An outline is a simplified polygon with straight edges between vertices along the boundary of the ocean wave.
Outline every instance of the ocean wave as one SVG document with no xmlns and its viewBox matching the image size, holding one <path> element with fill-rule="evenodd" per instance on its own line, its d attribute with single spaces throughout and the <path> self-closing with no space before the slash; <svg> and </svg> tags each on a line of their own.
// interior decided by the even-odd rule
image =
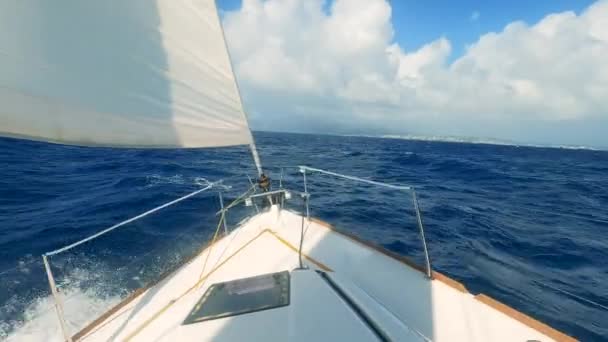
<svg viewBox="0 0 608 342">
<path fill-rule="evenodd" d="M 165 176 L 154 174 L 145 177 L 146 181 L 145 187 L 152 187 L 162 185 L 191 185 L 206 186 L 212 183 L 208 179 L 203 177 L 189 176 L 185 176 L 181 174 L 178 174 L 170 176 Z"/>
<path fill-rule="evenodd" d="M 453 177 L 458 177 L 459 179 L 480 181 L 487 180 L 494 180 L 503 176 L 495 170 L 487 168 L 475 162 L 468 160 L 452 158 L 445 158 L 441 160 L 436 160 L 429 165 L 429 171 L 445 174 L 448 173 Z"/>
<path fill-rule="evenodd" d="M 159 185 L 163 185 L 172 184 L 182 185 L 186 184 L 187 180 L 183 175 L 179 174 L 174 175 L 170 176 L 163 176 L 154 174 L 146 177 L 147 183 L 146 187 L 151 187 Z"/>
<path fill-rule="evenodd" d="M 539 281 L 558 287 L 565 286 L 577 295 L 606 299 L 605 285 L 608 281 L 606 239 L 602 239 L 607 227 L 608 159 L 600 152 L 560 149 L 498 147 L 491 144 L 455 144 L 398 140 L 262 133 L 255 136 L 265 168 L 277 185 L 281 166 L 306 165 L 389 183 L 411 185 L 416 188 L 433 267 L 462 281 L 471 289 L 497 297 L 502 301 L 582 340 L 606 340 L 605 316 L 583 302 L 531 288 L 519 278 L 510 276 L 510 267 L 532 269 Z M 227 202 L 249 187 L 246 175 L 254 173 L 246 147 L 227 153 L 225 149 L 199 150 L 135 151 L 87 149 L 74 149 L 41 143 L 23 144 L 5 141 L 0 146 L 0 158 L 6 161 L 0 186 L 0 286 L 0 306 L 9 305 L 10 315 L 4 315 L 0 308 L 0 339 L 60 339 L 44 272 L 38 256 L 205 185 L 203 177 L 212 181 L 224 178 L 225 184 L 235 186 L 224 198 Z M 219 206 L 216 193 L 209 193 L 170 209 L 83 246 L 84 256 L 107 262 L 113 270 L 145 253 L 151 255 L 132 264 L 145 268 L 143 275 L 135 266 L 124 269 L 132 276 L 111 272 L 100 282 L 72 282 L 61 289 L 73 297 L 67 304 L 95 307 L 93 314 L 115 302 L 126 291 L 139 286 L 160 270 L 173 254 L 194 250 L 212 234 L 217 222 L 215 214 Z M 311 215 L 409 257 L 419 257 L 420 240 L 409 194 L 364 186 L 348 181 L 311 173 L 308 177 Z M 302 175 L 294 168 L 285 168 L 283 181 L 290 189 L 303 190 Z M 243 207 L 229 213 L 228 221 L 233 227 L 251 209 Z M 100 271 L 104 265 L 74 263 L 69 265 Z M 34 255 L 38 263 L 32 266 L 25 254 Z M 51 308 L 44 319 L 38 317 L 46 307 Z M 289 204 L 302 211 L 301 202 L 295 201 Z M 16 265 L 17 269 L 4 275 L 2 271 Z M 96 274 L 82 273 L 85 278 Z"/>
<path fill-rule="evenodd" d="M 0 338 L 6 338 L 6 342 L 39 341 L 59 342 L 64 340 L 63 336 L 54 307 L 55 302 L 52 296 L 48 296 L 43 298 L 39 298 L 29 304 L 26 308 L 22 320 L 3 322 L 0 325 Z M 94 290 L 83 291 L 78 289 L 67 289 L 63 293 L 69 300 L 64 307 L 67 326 L 70 333 L 74 333 L 78 331 L 93 319 L 101 314 L 120 301 L 120 297 L 102 298 L 98 297 Z"/>
<path fill-rule="evenodd" d="M 381 135 L 379 136 L 373 136 L 379 138 L 408 140 L 420 141 L 439 142 L 464 143 L 471 144 L 480 144 L 504 146 L 548 148 L 575 150 L 608 151 L 608 149 L 604 148 L 581 145 L 565 145 L 543 144 L 539 144 L 518 142 L 494 139 L 488 139 L 473 137 L 443 136 L 404 135 Z M 371 136 L 364 136 L 367 137 L 373 137 Z"/>
<path fill-rule="evenodd" d="M 22 312 L 17 318 L 5 319 L 0 323 L 0 339 L 4 339 L 8 342 L 39 341 L 59 342 L 64 340 L 55 309 L 55 300 L 51 294 L 30 298 L 14 298 L 2 308 L 5 312 L 18 311 Z M 60 293 L 64 303 L 64 315 L 69 333 L 74 334 L 97 317 L 119 302 L 123 296 L 117 295 L 101 295 L 107 291 L 100 287 L 91 287 L 85 288 L 82 284 L 91 277 L 91 271 L 80 269 L 75 269 L 70 274 L 71 283 L 61 288 Z"/>
</svg>

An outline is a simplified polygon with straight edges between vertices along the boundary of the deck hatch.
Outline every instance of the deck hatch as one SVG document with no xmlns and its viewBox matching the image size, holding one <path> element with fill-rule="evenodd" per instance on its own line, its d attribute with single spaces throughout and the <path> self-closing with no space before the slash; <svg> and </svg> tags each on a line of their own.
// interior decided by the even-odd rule
<svg viewBox="0 0 608 342">
<path fill-rule="evenodd" d="M 234 280 L 211 285 L 199 300 L 186 318 L 183 324 L 190 324 L 215 319 L 227 317 L 286 306 L 289 305 L 290 297 L 290 275 L 288 271 L 281 272 Z"/>
</svg>

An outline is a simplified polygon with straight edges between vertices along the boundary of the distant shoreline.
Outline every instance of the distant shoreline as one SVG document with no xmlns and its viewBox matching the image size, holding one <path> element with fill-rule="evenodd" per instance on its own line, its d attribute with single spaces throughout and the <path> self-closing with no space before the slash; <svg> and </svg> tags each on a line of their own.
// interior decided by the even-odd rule
<svg viewBox="0 0 608 342">
<path fill-rule="evenodd" d="M 602 147 L 579 145 L 566 145 L 540 144 L 519 142 L 488 138 L 467 137 L 447 136 L 435 136 L 413 135 L 395 135 L 387 134 L 383 135 L 361 134 L 318 133 L 308 132 L 278 131 L 256 130 L 252 132 L 268 133 L 312 135 L 321 135 L 341 137 L 359 137 L 385 139 L 392 139 L 418 141 L 455 143 L 468 144 L 476 144 L 502 146 L 526 147 L 537 148 L 546 148 L 570 150 L 582 150 L 604 152 L 608 152 L 608 147 Z"/>
<path fill-rule="evenodd" d="M 462 137 L 440 136 L 435 137 L 433 136 L 412 136 L 386 135 L 378 136 L 378 137 L 388 139 L 414 140 L 421 141 L 443 142 L 456 143 L 481 144 L 487 145 L 506 146 L 524 147 L 545 148 L 563 149 L 572 150 L 606 151 L 608 151 L 608 148 L 603 148 L 580 145 L 561 145 L 541 144 L 525 143 L 479 138 L 466 138 Z"/>
</svg>

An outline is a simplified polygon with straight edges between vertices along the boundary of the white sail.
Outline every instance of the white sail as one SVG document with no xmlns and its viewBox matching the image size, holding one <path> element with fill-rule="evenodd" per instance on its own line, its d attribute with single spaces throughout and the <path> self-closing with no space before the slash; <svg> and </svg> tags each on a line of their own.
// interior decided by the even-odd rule
<svg viewBox="0 0 608 342">
<path fill-rule="evenodd" d="M 159 147 L 199 147 L 253 144 L 227 50 L 216 6 L 214 0 L 1 0 L 0 5 L 0 135 L 80 145 Z"/>
</svg>

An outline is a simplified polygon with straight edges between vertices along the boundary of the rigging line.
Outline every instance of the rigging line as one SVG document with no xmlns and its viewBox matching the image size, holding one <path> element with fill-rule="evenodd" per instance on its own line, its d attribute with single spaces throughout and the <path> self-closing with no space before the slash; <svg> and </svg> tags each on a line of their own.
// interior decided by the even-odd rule
<svg viewBox="0 0 608 342">
<path fill-rule="evenodd" d="M 255 190 L 255 184 L 252 184 L 252 187 L 246 191 L 230 203 L 225 209 L 221 211 L 221 215 L 212 240 L 209 246 L 209 250 L 207 254 L 204 262 L 203 267 L 199 276 L 199 282 L 203 278 L 204 272 L 210 256 L 216 241 L 221 227 L 225 219 L 225 215 L 226 211 L 239 203 L 244 197 L 248 195 L 251 190 Z M 199 284 L 199 289 L 204 282 L 204 281 Z M 219 258 L 215 263 L 219 262 Z M 220 259 L 223 254 L 223 252 L 220 256 Z"/>
<path fill-rule="evenodd" d="M 222 258 L 226 252 L 229 248 L 231 244 L 234 240 L 238 234 L 241 230 L 242 229 L 236 229 L 238 230 L 234 231 L 234 235 L 231 240 L 227 242 L 225 247 L 216 261 L 217 262 L 213 265 L 213 269 L 215 269 L 218 265 L 222 259 Z"/>
<path fill-rule="evenodd" d="M 121 222 L 88 237 L 64 247 L 44 254 L 46 256 L 52 256 L 63 252 L 78 246 L 105 234 L 115 229 L 137 220 L 144 217 L 177 203 L 194 196 L 211 188 L 216 185 L 221 183 L 223 181 L 220 180 L 209 185 L 203 188 L 181 197 L 177 199 L 164 204 L 147 211 L 141 214 Z"/>
<path fill-rule="evenodd" d="M 257 191 L 256 185 L 254 183 L 249 175 L 247 175 L 247 177 L 252 188 L 254 189 L 253 193 L 254 195 Z M 257 213 L 261 212 L 260 211 L 255 201 L 252 201 Z"/>
<path fill-rule="evenodd" d="M 127 342 L 134 336 L 138 334 L 141 330 L 157 317 L 161 315 L 167 309 L 181 298 L 194 289 L 201 280 L 199 278 L 198 282 L 183 293 L 177 298 L 170 301 L 164 308 L 159 311 L 151 318 L 147 321 L 134 332 L 129 335 L 126 339 Z M 113 318 L 109 321 L 105 322 L 99 326 L 96 326 L 92 332 L 88 332 L 85 338 L 109 323 L 116 318 L 130 310 L 132 307 L 127 309 Z M 180 268 L 188 264 L 194 260 L 193 258 L 185 263 L 181 264 Z M 149 283 L 145 287 L 138 289 L 138 290 L 151 288 Z M 198 255 L 202 254 L 206 250 L 204 250 L 196 254 Z M 179 270 L 179 268 L 174 270 L 170 272 L 173 272 Z M 209 273 L 211 273 L 216 269 L 214 269 Z M 194 239 L 191 240 L 195 241 Z M 210 274 L 206 275 L 209 276 Z M 151 282 L 154 283 L 154 281 Z"/>
<path fill-rule="evenodd" d="M 409 187 L 405 186 L 398 186 L 356 177 L 344 175 L 324 170 L 318 169 L 313 168 L 305 166 L 301 166 L 299 167 L 313 172 L 317 172 L 329 175 L 336 177 L 370 184 L 397 189 L 404 190 L 408 190 Z M 541 213 L 546 215 L 553 216 L 568 217 L 580 220 L 589 221 L 599 223 L 608 223 L 608 220 L 600 218 L 585 217 L 578 215 L 570 214 L 559 212 L 550 212 L 540 209 L 531 209 L 525 208 L 522 210 L 534 213 Z M 513 207 L 508 206 L 506 207 L 516 211 L 521 209 L 514 210 Z"/>
<path fill-rule="evenodd" d="M 231 53 L 226 40 L 224 29 L 217 6 L 216 2 L 214 0 L 213 4 L 216 17 L 221 33 L 226 55 L 228 59 L 231 74 L 234 80 L 234 86 L 236 91 L 239 104 L 240 110 L 247 124 L 251 140 L 249 144 L 253 160 L 259 177 L 263 174 L 263 169 L 255 141 L 255 139 L 249 127 L 249 119 L 246 111 L 245 111 L 241 92 L 240 87 L 238 80 L 234 71 L 234 67 L 232 58 Z"/>
<path fill-rule="evenodd" d="M 145 257 L 161 249 L 159 247 L 148 252 L 142 255 L 137 257 L 126 264 L 122 267 L 128 267 L 136 262 L 141 261 Z M 212 245 L 214 244 L 217 237 L 218 231 L 225 217 L 223 213 L 221 217 L 213 239 Z M 236 202 L 247 194 L 251 189 L 249 189 L 232 202 L 231 201 L 230 205 L 235 205 L 235 201 Z M 181 239 L 191 232 L 183 232 L 174 238 Z M 66 297 L 65 302 L 66 302 L 76 296 L 79 293 L 75 293 Z M 202 272 L 204 272 L 206 266 L 204 266 Z M 195 241 L 193 238 L 189 237 L 191 240 Z M 63 287 L 60 283 L 58 287 Z M 208 259 L 209 253 L 207 257 Z M 207 258 L 205 262 L 207 262 Z M 211 253 L 211 248 L 210 251 Z"/>
<path fill-rule="evenodd" d="M 200 279 L 193 285 L 184 292 L 177 297 L 168 302 L 165 306 L 158 311 L 147 320 L 140 325 L 137 329 L 127 336 L 124 340 L 129 342 L 134 336 L 138 335 L 141 331 L 170 307 L 192 291 L 196 289 L 203 282 L 208 278 L 217 270 L 230 260 L 233 257 L 239 253 L 248 246 L 261 236 L 269 230 L 267 229 L 261 232 L 247 242 L 234 252 L 218 265 L 214 268 L 209 271 L 210 272 Z"/>
<path fill-rule="evenodd" d="M 206 268 L 207 263 L 212 251 L 213 251 L 213 247 L 216 241 L 218 234 L 223 222 L 224 218 L 224 213 L 223 211 L 221 216 L 211 242 L 209 246 L 209 249 L 205 258 L 201 272 L 199 276 L 199 281 L 203 278 L 204 272 Z M 202 285 L 202 282 L 201 284 L 198 285 Z"/>
<path fill-rule="evenodd" d="M 86 332 L 80 339 L 86 338 L 110 323 L 133 308 L 132 305 L 125 310 L 119 313 L 115 316 L 107 321 L 93 326 L 91 330 Z M 195 255 L 187 258 L 186 260 L 181 262 L 178 268 L 166 270 L 170 272 L 170 273 L 163 273 L 167 275 L 174 272 L 178 272 L 180 268 L 184 267 L 190 264 L 198 257 L 205 252 L 205 248 L 195 253 Z M 157 281 L 165 279 L 167 277 L 161 275 L 161 278 L 152 281 L 147 284 L 143 287 L 136 290 L 137 291 L 146 289 L 146 291 L 154 286 Z M 171 300 L 167 306 L 170 306 L 197 286 L 195 285 L 189 289 L 175 300 Z M 131 334 L 127 341 L 133 336 L 138 334 L 139 330 L 143 329 L 143 325 L 135 332 Z M 131 295 L 127 296 L 127 299 L 123 300 L 119 305 L 125 302 L 130 296 L 135 294 L 134 291 Z M 158 316 L 166 310 L 164 308 L 162 312 L 158 312 L 153 316 Z M 190 238 L 193 242 L 199 242 L 194 239 Z M 126 305 L 129 304 L 130 300 L 124 304 Z M 82 334 L 82 330 L 76 335 Z M 210 273 L 214 272 L 215 268 L 210 272 Z M 155 319 L 154 317 L 149 320 Z M 145 323 L 146 326 L 149 323 Z"/>
<path fill-rule="evenodd" d="M 142 262 L 144 258 L 154 253 L 158 252 L 162 249 L 163 245 L 162 245 L 157 248 L 151 250 L 141 255 L 137 256 L 129 261 L 125 264 L 117 268 L 116 267 L 116 271 L 124 270 L 136 263 Z M 173 237 L 172 236 L 172 240 L 177 241 L 181 241 L 181 239 L 186 238 L 188 242 L 193 242 L 195 243 L 200 242 L 191 236 L 191 231 L 185 231 Z M 69 285 L 69 282 L 57 282 L 57 288 L 61 290 L 67 285 Z M 64 302 L 67 302 L 79 293 L 75 293 L 65 297 Z"/>
<path fill-rule="evenodd" d="M 324 174 L 333 176 L 335 177 L 349 180 L 362 183 L 366 183 L 372 185 L 394 189 L 399 190 L 404 190 L 408 191 L 414 189 L 410 186 L 404 186 L 385 183 L 358 177 L 341 174 L 325 170 L 319 169 L 314 168 L 306 166 L 299 166 L 300 169 Z"/>
<path fill-rule="evenodd" d="M 243 201 L 245 197 L 247 197 L 252 190 L 256 191 L 255 190 L 255 185 L 252 185 L 250 188 L 240 195 L 227 206 L 225 207 L 224 211 L 226 211 L 239 204 Z"/>
</svg>

